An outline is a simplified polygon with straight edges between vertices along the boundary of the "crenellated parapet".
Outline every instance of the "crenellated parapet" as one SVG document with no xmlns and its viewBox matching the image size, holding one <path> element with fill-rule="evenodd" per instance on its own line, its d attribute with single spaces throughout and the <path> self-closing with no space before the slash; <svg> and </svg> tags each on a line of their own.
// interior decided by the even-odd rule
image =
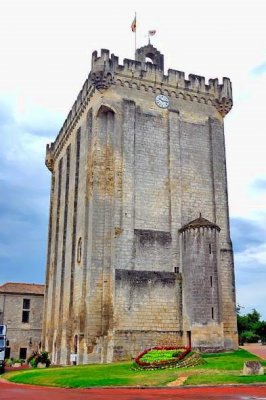
<svg viewBox="0 0 266 400">
<path fill-rule="evenodd" d="M 106 49 L 102 49 L 100 53 L 94 51 L 92 55 L 91 66 L 91 71 L 69 113 L 58 135 L 53 147 L 47 153 L 46 164 L 50 170 L 52 167 L 52 160 L 56 159 L 64 144 L 81 117 L 88 103 L 94 94 L 98 91 L 102 93 L 109 88 L 113 86 L 120 86 L 134 90 L 156 93 L 161 93 L 173 98 L 178 98 L 184 100 L 206 104 L 215 107 L 223 117 L 229 112 L 232 107 L 232 88 L 229 78 L 223 78 L 223 82 L 219 83 L 218 79 L 209 79 L 207 84 L 204 77 L 192 74 L 189 75 L 187 80 L 184 72 L 176 70 L 169 69 L 165 76 L 163 68 L 163 56 L 153 45 L 148 45 L 136 50 L 136 56 L 137 60 L 123 59 L 123 65 L 119 64 L 119 58 Z M 153 61 L 149 62 L 147 58 Z"/>
<path fill-rule="evenodd" d="M 113 85 L 117 85 L 126 86 L 140 90 L 166 93 L 167 95 L 192 101 L 196 101 L 211 104 L 218 110 L 223 117 L 229 112 L 232 107 L 232 90 L 231 83 L 229 78 L 223 78 L 223 82 L 220 85 L 218 79 L 209 79 L 208 83 L 205 82 L 205 77 L 191 74 L 185 80 L 185 73 L 177 70 L 169 69 L 167 75 L 164 75 L 163 66 L 163 55 L 155 48 L 151 45 L 136 50 L 138 60 L 124 59 L 123 64 L 119 65 L 119 59 L 114 54 L 110 54 L 108 50 L 101 50 L 100 56 L 95 50 L 92 56 L 92 68 L 90 76 L 91 82 L 97 90 L 104 90 Z M 155 62 L 145 62 L 145 55 Z"/>
<path fill-rule="evenodd" d="M 105 49 L 101 49 L 101 56 L 98 56 L 97 51 L 94 51 L 92 55 L 91 71 L 90 76 L 91 83 L 99 90 L 103 90 L 108 88 L 113 83 L 115 72 L 116 66 L 118 63 L 118 58 L 112 54 L 110 59 L 109 55 L 109 51 Z"/>
<path fill-rule="evenodd" d="M 46 145 L 46 151 L 45 164 L 50 171 L 52 172 L 54 168 L 54 164 L 53 147 L 53 143 Z"/>
</svg>

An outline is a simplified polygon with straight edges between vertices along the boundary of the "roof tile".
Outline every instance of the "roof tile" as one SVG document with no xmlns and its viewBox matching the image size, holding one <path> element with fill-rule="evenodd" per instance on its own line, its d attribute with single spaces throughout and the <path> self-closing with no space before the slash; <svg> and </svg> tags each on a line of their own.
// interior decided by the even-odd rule
<svg viewBox="0 0 266 400">
<path fill-rule="evenodd" d="M 0 286 L 0 293 L 4 293 L 23 294 L 36 294 L 43 295 L 44 293 L 45 285 L 31 283 L 33 284 L 25 283 L 20 283 L 8 282 Z"/>
</svg>

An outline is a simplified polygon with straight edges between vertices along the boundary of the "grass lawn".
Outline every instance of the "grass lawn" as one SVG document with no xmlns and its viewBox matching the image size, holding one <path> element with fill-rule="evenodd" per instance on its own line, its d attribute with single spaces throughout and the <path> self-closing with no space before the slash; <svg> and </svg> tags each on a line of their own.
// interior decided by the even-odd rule
<svg viewBox="0 0 266 400">
<path fill-rule="evenodd" d="M 245 361 L 254 360 L 259 360 L 265 369 L 266 366 L 266 362 L 254 355 L 242 349 L 236 351 L 231 353 L 207 354 L 203 355 L 205 362 L 205 364 L 195 368 L 196 369 L 191 368 L 187 369 L 188 378 L 184 383 L 184 385 L 194 385 L 207 384 L 211 385 L 218 384 L 231 384 L 238 383 L 236 384 L 262 383 L 266 383 L 266 375 L 258 376 L 242 376 L 243 365 Z"/>
<path fill-rule="evenodd" d="M 172 350 L 152 350 L 147 353 L 141 357 L 141 361 L 148 362 L 160 361 L 165 360 L 171 360 L 179 356 L 184 350 L 179 350 L 176 349 Z"/>
<path fill-rule="evenodd" d="M 206 364 L 191 368 L 185 368 L 158 370 L 131 370 L 132 362 L 125 362 L 101 365 L 99 364 L 69 367 L 27 370 L 7 373 L 3 376 L 12 382 L 51 386 L 72 387 L 115 386 L 161 386 L 165 385 L 169 382 L 176 380 L 178 376 L 189 376 L 184 385 L 212 384 L 235 383 L 247 384 L 257 382 L 266 382 L 266 375 L 260 376 L 251 376 L 247 377 L 241 376 L 244 361 L 253 360 L 259 360 L 259 358 L 242 349 L 230 353 L 210 354 L 203 355 Z M 266 361 L 261 361 L 266 368 Z"/>
</svg>

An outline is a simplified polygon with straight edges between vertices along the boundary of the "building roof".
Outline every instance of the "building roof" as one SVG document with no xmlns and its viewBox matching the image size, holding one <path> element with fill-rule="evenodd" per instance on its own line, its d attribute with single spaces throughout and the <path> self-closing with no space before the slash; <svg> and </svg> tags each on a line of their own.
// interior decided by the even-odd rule
<svg viewBox="0 0 266 400">
<path fill-rule="evenodd" d="M 0 286 L 0 293 L 24 294 L 29 294 L 44 295 L 44 291 L 46 285 L 30 283 L 32 284 L 26 283 L 20 283 L 8 282 Z"/>
<path fill-rule="evenodd" d="M 190 222 L 182 227 L 179 231 L 180 233 L 183 232 L 188 229 L 194 229 L 202 227 L 210 228 L 212 229 L 214 228 L 220 231 L 220 227 L 217 225 L 204 218 L 200 216 L 200 217 Z"/>
</svg>

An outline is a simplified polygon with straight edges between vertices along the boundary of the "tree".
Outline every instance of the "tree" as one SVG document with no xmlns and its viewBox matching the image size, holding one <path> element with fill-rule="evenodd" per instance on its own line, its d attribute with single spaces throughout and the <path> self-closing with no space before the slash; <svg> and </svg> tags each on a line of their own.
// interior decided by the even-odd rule
<svg viewBox="0 0 266 400">
<path fill-rule="evenodd" d="M 263 343 L 266 343 L 266 321 L 260 321 L 259 325 L 256 331 L 256 332 L 260 337 Z"/>
<path fill-rule="evenodd" d="M 249 313 L 245 315 L 240 315 L 241 309 L 242 308 L 239 304 L 236 309 L 237 315 L 237 325 L 238 327 L 239 341 L 241 345 L 245 342 L 255 342 L 261 339 L 264 343 L 266 340 L 266 321 L 261 321 L 261 316 L 258 311 L 254 309 Z"/>
<path fill-rule="evenodd" d="M 253 309 L 252 312 L 247 314 L 247 317 L 250 324 L 254 324 L 259 322 L 261 317 L 261 315 L 255 310 L 257 309 Z"/>
</svg>

